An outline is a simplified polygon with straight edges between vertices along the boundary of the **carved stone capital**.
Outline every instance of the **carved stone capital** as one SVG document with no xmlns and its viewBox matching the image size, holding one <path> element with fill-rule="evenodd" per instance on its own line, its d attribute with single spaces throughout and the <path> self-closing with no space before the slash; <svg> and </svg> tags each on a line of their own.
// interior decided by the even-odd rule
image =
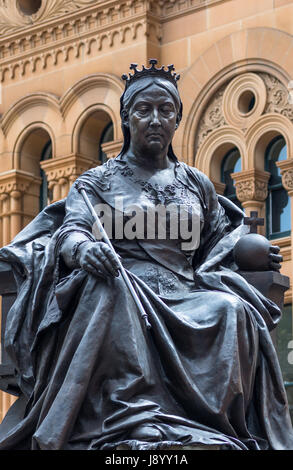
<svg viewBox="0 0 293 470">
<path fill-rule="evenodd" d="M 40 162 L 42 168 L 46 174 L 48 182 L 49 188 L 56 184 L 63 184 L 67 181 L 73 181 L 79 176 L 91 167 L 93 163 L 92 160 L 86 158 L 78 155 L 68 155 L 68 156 L 56 158 Z"/>
<path fill-rule="evenodd" d="M 48 187 L 52 192 L 48 203 L 56 201 L 62 198 L 66 197 L 71 185 L 76 179 L 80 175 L 93 166 L 93 161 L 79 155 L 74 155 L 72 154 L 64 157 L 60 157 L 40 162 L 40 164 L 46 175 L 48 183 Z"/>
<path fill-rule="evenodd" d="M 249 201 L 257 201 L 262 202 L 266 200 L 268 193 L 267 189 L 270 176 L 269 172 L 252 169 L 254 170 L 249 170 L 231 174 L 231 176 L 234 180 L 236 189 L 236 193 L 238 200 L 242 203 Z"/>
<path fill-rule="evenodd" d="M 288 192 L 289 196 L 293 196 L 293 158 L 285 160 L 284 161 L 276 162 L 276 164 L 280 169 L 280 170 L 282 177 L 282 183 L 284 187 Z"/>
<path fill-rule="evenodd" d="M 36 178 L 35 176 L 28 174 L 30 173 L 23 172 L 19 170 L 13 170 L 0 174 L 0 195 L 5 195 L 13 197 L 15 199 L 19 199 L 23 193 L 25 193 L 33 182 L 40 182 L 40 178 Z"/>
</svg>

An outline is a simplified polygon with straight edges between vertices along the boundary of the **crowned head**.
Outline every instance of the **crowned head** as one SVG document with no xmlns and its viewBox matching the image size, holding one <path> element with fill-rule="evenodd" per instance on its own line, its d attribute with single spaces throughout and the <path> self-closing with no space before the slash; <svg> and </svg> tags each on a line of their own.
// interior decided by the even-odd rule
<svg viewBox="0 0 293 470">
<path fill-rule="evenodd" d="M 155 85 L 167 91 L 172 98 L 177 112 L 177 126 L 180 122 L 182 117 L 182 112 L 183 108 L 177 85 L 180 76 L 175 73 L 174 65 L 169 65 L 167 69 L 163 66 L 159 68 L 156 67 L 157 61 L 156 59 L 150 59 L 149 62 L 151 66 L 147 68 L 143 65 L 141 70 L 138 71 L 137 64 L 130 64 L 130 70 L 134 71 L 131 73 L 122 75 L 122 78 L 125 82 L 125 89 L 120 100 L 120 112 L 122 120 L 122 128 L 124 136 L 124 143 L 121 154 L 125 153 L 129 147 L 131 137 L 128 128 L 125 124 L 125 117 L 129 112 L 131 106 L 138 94 Z M 168 153 L 170 157 L 176 159 L 171 144 Z"/>
</svg>

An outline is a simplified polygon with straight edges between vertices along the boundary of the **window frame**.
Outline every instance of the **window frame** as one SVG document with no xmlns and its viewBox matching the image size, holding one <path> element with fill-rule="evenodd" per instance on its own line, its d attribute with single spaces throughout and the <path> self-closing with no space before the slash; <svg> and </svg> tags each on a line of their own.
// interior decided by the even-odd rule
<svg viewBox="0 0 293 470">
<path fill-rule="evenodd" d="M 270 179 L 268 182 L 268 195 L 266 201 L 266 237 L 270 240 L 274 240 L 287 237 L 291 235 L 291 230 L 285 230 L 278 232 L 272 232 L 272 205 L 273 207 L 272 199 L 273 191 L 282 189 L 286 191 L 281 180 L 279 184 L 270 185 Z M 283 136 L 280 134 L 271 140 L 266 149 L 265 156 L 265 170 L 270 172 L 269 163 L 269 155 L 273 147 L 279 140 L 283 140 L 286 147 L 286 142 Z M 275 163 L 278 161 L 276 159 Z"/>
</svg>

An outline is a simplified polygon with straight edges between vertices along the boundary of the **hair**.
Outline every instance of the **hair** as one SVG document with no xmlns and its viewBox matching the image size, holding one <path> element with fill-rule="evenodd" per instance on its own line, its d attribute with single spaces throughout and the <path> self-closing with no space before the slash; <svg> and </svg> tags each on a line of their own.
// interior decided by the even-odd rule
<svg viewBox="0 0 293 470">
<path fill-rule="evenodd" d="M 129 129 L 124 122 L 125 114 L 128 114 L 134 100 L 139 93 L 145 90 L 155 84 L 156 85 L 166 90 L 172 97 L 174 101 L 177 111 L 177 124 L 179 124 L 182 118 L 183 107 L 177 87 L 170 81 L 163 78 L 155 78 L 150 76 L 135 81 L 125 90 L 120 99 L 120 113 L 122 124 L 122 130 L 124 137 L 124 141 L 122 149 L 119 155 L 120 156 L 126 153 L 129 148 L 131 138 Z M 169 144 L 168 155 L 172 160 L 177 160 L 172 147 L 172 144 Z"/>
</svg>

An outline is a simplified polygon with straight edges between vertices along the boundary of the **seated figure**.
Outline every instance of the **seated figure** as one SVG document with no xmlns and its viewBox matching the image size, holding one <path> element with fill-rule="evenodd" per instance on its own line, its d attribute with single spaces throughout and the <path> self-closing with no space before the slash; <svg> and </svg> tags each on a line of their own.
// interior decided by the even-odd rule
<svg viewBox="0 0 293 470">
<path fill-rule="evenodd" d="M 1 249 L 0 259 L 12 264 L 18 287 L 18 297 L 7 315 L 5 347 L 17 371 L 17 379 L 22 395 L 10 409 L 0 427 L 0 449 L 97 450 L 124 448 L 140 450 L 205 446 L 235 450 L 293 449 L 293 434 L 281 372 L 270 332 L 277 325 L 281 314 L 279 308 L 239 275 L 233 259 L 233 247 L 249 228 L 243 224 L 244 213 L 226 198 L 216 195 L 213 185 L 203 173 L 179 161 L 172 150 L 172 139 L 182 117 L 182 105 L 177 87 L 178 77 L 171 67 L 158 69 L 155 60 L 150 60 L 151 67 L 138 70 L 132 64 L 133 73 L 122 77 L 126 84 L 121 100 L 121 114 L 124 142 L 121 154 L 102 165 L 87 171 L 73 185 L 66 199 L 48 206 L 8 246 Z M 144 308 L 151 328 L 147 329 L 121 274 L 119 264 L 109 245 L 99 238 L 94 219 L 80 191 L 81 182 L 91 203 L 99 214 L 114 248 Z M 281 257 L 272 246 L 268 259 L 268 269 L 279 270 Z M 163 219 L 166 223 L 165 236 L 159 236 Z M 167 217 L 159 218 L 166 208 L 171 208 Z"/>
</svg>

